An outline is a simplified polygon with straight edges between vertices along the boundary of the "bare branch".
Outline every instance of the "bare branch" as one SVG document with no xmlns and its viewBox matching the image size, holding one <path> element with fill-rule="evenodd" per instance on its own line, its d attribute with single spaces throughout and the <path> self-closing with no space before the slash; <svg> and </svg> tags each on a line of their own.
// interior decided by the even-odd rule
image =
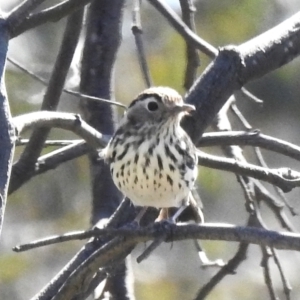
<svg viewBox="0 0 300 300">
<path fill-rule="evenodd" d="M 234 274 L 238 266 L 246 259 L 246 255 L 250 244 L 242 242 L 239 246 L 238 250 L 232 259 L 223 267 L 210 279 L 208 283 L 203 286 L 199 291 L 195 299 L 193 300 L 203 300 L 224 277 L 231 274 Z"/>
<path fill-rule="evenodd" d="M 245 98 L 250 100 L 258 104 L 263 104 L 263 100 L 260 99 L 256 96 L 251 93 L 243 87 L 242 86 L 241 90 L 236 91 L 235 94 L 235 95 L 239 96 L 240 95 Z"/>
<path fill-rule="evenodd" d="M 35 171 L 31 175 L 32 177 L 38 175 L 54 169 L 63 163 L 70 161 L 88 153 L 96 150 L 90 146 L 86 142 L 80 141 L 58 149 L 49 153 L 39 157 L 35 166 Z"/>
<path fill-rule="evenodd" d="M 154 240 L 163 234 L 166 235 L 166 242 L 170 242 L 191 239 L 209 240 L 213 241 L 216 240 L 232 242 L 243 242 L 256 245 L 273 247 L 277 249 L 286 250 L 291 250 L 300 251 L 300 234 L 296 233 L 281 232 L 249 226 L 238 226 L 230 224 L 216 223 L 194 224 L 187 224 L 183 223 L 177 224 L 170 223 L 166 226 L 160 222 L 156 222 L 146 227 L 131 226 L 131 224 L 118 228 L 106 227 L 102 229 L 95 229 L 91 231 L 85 231 L 66 234 L 63 236 L 57 237 L 53 240 L 57 241 L 61 238 L 61 241 L 67 241 L 80 239 L 84 239 L 91 236 L 98 237 L 102 236 L 105 237 L 110 236 L 114 238 L 126 237 L 126 241 L 130 239 L 130 244 Z M 21 251 L 21 246 L 18 246 L 18 250 Z M 42 240 L 41 244 L 46 242 Z"/>
<path fill-rule="evenodd" d="M 71 15 L 68 19 L 61 47 L 55 63 L 48 87 L 45 94 L 42 105 L 42 110 L 55 110 L 59 102 L 61 94 L 77 44 L 80 33 L 83 16 L 83 11 L 78 11 Z M 30 141 L 25 148 L 19 160 L 15 163 L 13 167 L 9 191 L 11 192 L 16 190 L 30 178 L 29 174 L 33 172 L 37 159 L 41 152 L 45 141 L 50 130 L 50 128 L 37 128 L 32 134 L 30 138 Z"/>
<path fill-rule="evenodd" d="M 234 159 L 224 158 L 219 157 L 211 155 L 198 151 L 198 160 L 200 165 L 217 169 L 226 171 L 230 171 L 239 175 L 252 177 L 261 180 L 265 181 L 278 186 L 285 192 L 289 192 L 294 188 L 300 185 L 300 173 L 296 171 L 286 168 L 272 169 L 268 169 L 243 162 L 240 162 Z"/>
<path fill-rule="evenodd" d="M 141 4 L 141 0 L 134 0 L 133 2 L 134 4 L 132 16 L 133 21 L 132 28 L 131 27 L 133 35 L 134 33 L 135 42 L 137 50 L 138 58 L 140 67 L 141 67 L 143 77 L 147 87 L 149 87 L 153 85 L 146 57 L 143 40 L 143 32 L 141 23 L 140 8 Z"/>
<path fill-rule="evenodd" d="M 208 56 L 214 58 L 218 54 L 218 50 L 202 39 L 189 28 L 171 8 L 167 4 L 162 1 L 158 0 L 148 0 L 148 2 L 152 4 L 170 23 L 178 33 L 182 35 L 182 36 L 187 42 L 189 44 L 200 50 Z"/>
<path fill-rule="evenodd" d="M 126 106 L 119 102 L 114 101 L 97 97 L 93 96 L 86 95 L 76 91 L 70 90 L 72 89 L 63 88 L 63 92 L 77 97 L 95 101 L 98 101 L 106 103 L 110 105 L 115 105 L 123 108 L 127 108 Z M 20 63 L 13 59 L 8 57 L 7 60 L 25 73 L 41 83 L 46 86 L 50 85 L 49 84 L 45 79 L 26 68 L 20 64 Z"/>
<path fill-rule="evenodd" d="M 25 19 L 20 22 L 14 27 L 11 30 L 10 34 L 11 38 L 18 36 L 24 32 L 48 22 L 56 22 L 70 14 L 81 8 L 92 1 L 90 0 L 66 0 L 53 6 L 36 13 L 28 14 Z"/>
<path fill-rule="evenodd" d="M 270 249 L 262 246 L 263 259 L 262 257 L 261 267 L 263 268 L 264 279 L 269 292 L 270 298 L 272 300 L 277 300 L 278 298 L 275 292 L 271 275 L 270 267 L 269 264 L 270 254 L 268 250 Z"/>
<path fill-rule="evenodd" d="M 196 111 L 191 118 L 184 119 L 184 127 L 190 135 L 195 143 L 197 143 L 206 127 L 210 124 L 217 113 L 225 103 L 230 96 L 248 82 L 264 75 L 278 68 L 287 63 L 299 55 L 300 51 L 300 31 L 299 20 L 300 13 L 297 13 L 289 19 L 270 30 L 255 38 L 237 47 L 233 46 L 228 46 L 220 49 L 218 55 L 214 61 L 198 79 L 186 97 L 186 101 L 191 104 L 195 105 Z"/>
<path fill-rule="evenodd" d="M 191 87 L 195 80 L 197 75 L 197 70 L 200 65 L 200 61 L 199 57 L 198 52 L 194 46 L 188 43 L 187 42 L 186 49 L 186 54 L 187 62 L 185 74 L 184 86 L 187 90 Z M 184 22 L 192 31 L 196 33 L 195 22 L 194 17 L 196 9 L 193 3 L 193 0 L 180 0 L 180 2 L 182 13 L 182 18 Z"/>
<path fill-rule="evenodd" d="M 73 293 L 80 292 L 84 292 L 84 288 L 80 289 L 82 283 L 82 278 L 85 278 L 84 282 L 86 283 L 90 282 L 90 277 L 94 274 L 98 272 L 98 268 L 95 273 L 91 270 L 87 270 L 86 267 L 82 268 L 78 266 L 80 266 L 94 253 L 103 245 L 107 242 L 107 239 L 98 239 L 88 242 L 73 258 L 52 280 L 49 284 L 48 284 L 35 296 L 34 300 L 45 300 L 52 299 L 58 292 L 63 284 L 65 284 L 67 280 L 71 280 L 72 282 L 70 288 L 74 287 Z M 126 197 L 121 203 L 106 225 L 108 229 L 111 226 L 121 226 L 124 224 L 133 220 L 132 211 L 132 207 L 129 200 Z M 72 297 L 63 298 L 64 292 L 67 288 L 68 293 L 68 284 L 66 284 L 66 289 L 60 293 L 63 299 L 72 299 Z M 129 252 L 123 248 L 125 254 L 127 255 Z M 118 261 L 116 257 L 114 257 L 114 261 Z M 70 278 L 70 274 L 74 274 L 74 276 Z M 87 276 L 86 272 L 90 274 Z M 79 277 L 79 280 L 75 280 Z"/>
<path fill-rule="evenodd" d="M 87 259 L 81 264 L 80 268 L 76 269 L 68 278 L 65 282 L 62 287 L 58 292 L 53 298 L 53 300 L 59 300 L 72 299 L 74 295 L 82 294 L 85 290 L 84 291 L 85 286 L 81 279 L 84 278 L 84 282 L 91 282 L 94 274 L 98 272 L 99 268 L 105 267 L 113 261 L 123 261 L 132 250 L 136 243 L 133 239 L 128 239 L 127 241 L 122 238 L 117 238 L 113 239 L 96 251 Z M 48 298 L 39 298 L 39 300 L 45 300 Z"/>
<path fill-rule="evenodd" d="M 244 259 L 247 248 L 247 244 L 251 243 L 264 246 L 269 246 L 281 249 L 295 250 L 300 251 L 300 234 L 282 233 L 276 232 L 253 227 L 248 227 L 220 224 L 207 224 L 202 225 L 188 224 L 181 224 L 179 225 L 171 224 L 167 227 L 163 227 L 165 231 L 168 243 L 178 240 L 193 239 L 202 239 L 232 241 L 239 241 L 243 243 L 236 255 L 222 270 L 223 273 L 228 274 L 233 272 L 240 262 Z M 118 257 L 124 259 L 128 253 L 136 243 L 154 240 L 161 235 L 162 231 L 161 224 L 155 223 L 147 227 L 135 227 L 127 226 L 117 229 L 108 227 L 101 229 L 95 229 L 92 231 L 73 234 L 75 239 L 88 237 L 93 233 L 97 236 L 111 236 L 115 238 L 98 250 L 95 251 L 89 259 L 83 262 L 83 268 L 79 269 L 70 276 L 65 284 L 63 289 L 59 292 L 57 299 L 63 299 L 62 296 L 70 295 L 73 286 L 68 284 L 69 280 L 76 281 L 76 277 L 82 278 L 83 274 L 90 276 L 96 272 L 98 268 L 104 267 L 109 261 L 114 260 Z M 68 234 L 60 239 L 71 240 L 72 234 Z M 46 243 L 43 240 L 41 244 Z M 126 239 L 121 238 L 126 236 Z M 41 299 L 47 299 L 42 297 Z"/>
<path fill-rule="evenodd" d="M 83 141 L 81 140 L 77 140 L 72 139 L 68 140 L 47 140 L 44 145 L 46 147 L 52 147 L 63 146 L 67 146 L 75 143 L 76 142 Z M 21 139 L 23 138 L 16 140 L 16 146 L 22 146 L 26 145 L 29 141 L 29 139 Z"/>
<path fill-rule="evenodd" d="M 256 199 L 259 203 L 259 201 L 264 201 L 268 207 L 272 210 L 275 216 L 283 228 L 284 228 L 289 231 L 295 231 L 295 227 L 294 227 L 289 219 L 286 215 L 283 209 L 284 209 L 284 204 L 281 202 L 270 193 L 260 182 L 256 181 L 255 180 L 254 187 Z"/>
<path fill-rule="evenodd" d="M 252 130 L 252 127 L 248 122 L 239 109 L 236 104 L 235 101 L 233 101 L 230 106 L 230 108 L 233 113 L 238 119 L 242 125 L 243 125 L 246 130 Z"/>
<path fill-rule="evenodd" d="M 258 147 L 282 154 L 297 160 L 300 161 L 300 147 L 296 145 L 277 138 L 262 134 L 259 130 L 253 130 L 248 132 L 240 131 L 230 131 L 222 132 L 204 133 L 201 139 L 197 144 L 197 146 L 205 147 L 208 146 L 224 146 L 228 145 L 251 146 Z"/>
<path fill-rule="evenodd" d="M 6 25 L 5 21 L 0 17 L 0 146 L 0 212 L 0 235 L 2 229 L 4 214 L 6 205 L 8 185 L 9 185 L 10 175 L 14 150 L 15 135 L 12 123 L 11 115 L 4 81 L 5 65 L 8 47 L 8 34 Z"/>
<path fill-rule="evenodd" d="M 292 288 L 283 270 L 282 264 L 281 264 L 278 253 L 277 252 L 274 248 L 271 248 L 272 253 L 274 260 L 274 261 L 277 267 L 280 274 L 280 275 L 284 290 L 284 294 L 285 294 L 287 300 L 290 300 L 291 298 L 291 292 Z"/>
<path fill-rule="evenodd" d="M 100 147 L 105 147 L 109 140 L 110 136 L 103 135 L 96 130 L 81 119 L 80 115 L 73 114 L 69 113 L 57 112 L 43 111 L 39 111 L 19 116 L 13 118 L 15 127 L 19 135 L 26 130 L 30 129 L 43 128 L 51 128 L 55 127 L 69 130 L 77 134 L 81 137 L 87 141 L 87 143 L 96 149 Z"/>
<path fill-rule="evenodd" d="M 288 63 L 298 56 L 300 51 L 300 11 L 285 21 L 258 36 L 242 44 L 238 48 L 243 64 L 241 78 L 242 82 L 246 82 L 262 76 Z"/>
<path fill-rule="evenodd" d="M 62 235 L 58 235 L 52 236 L 34 241 L 27 244 L 20 245 L 14 246 L 13 251 L 17 252 L 21 252 L 26 251 L 40 247 L 45 247 L 43 246 L 51 245 L 68 241 L 77 240 L 81 240 L 90 238 L 96 236 L 96 232 L 98 231 L 98 228 L 94 228 L 86 231 L 79 231 L 66 233 Z"/>
<path fill-rule="evenodd" d="M 46 0 L 25 0 L 17 6 L 12 10 L 7 18 L 7 24 L 9 28 L 10 33 L 11 32 L 22 23 L 27 16 L 37 7 L 45 1 Z"/>
</svg>

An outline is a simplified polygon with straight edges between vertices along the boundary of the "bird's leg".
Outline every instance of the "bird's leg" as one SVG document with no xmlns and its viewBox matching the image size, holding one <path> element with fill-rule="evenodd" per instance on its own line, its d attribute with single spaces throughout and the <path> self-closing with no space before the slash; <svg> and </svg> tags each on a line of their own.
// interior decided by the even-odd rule
<svg viewBox="0 0 300 300">
<path fill-rule="evenodd" d="M 146 212 L 148 207 L 146 206 L 142 207 L 142 208 L 133 221 L 133 222 L 138 224 L 139 225 L 142 218 Z"/>
<path fill-rule="evenodd" d="M 159 222 L 165 220 L 167 220 L 169 217 L 169 213 L 168 208 L 162 208 L 159 213 L 158 217 L 155 220 L 155 222 Z"/>
<path fill-rule="evenodd" d="M 185 204 L 182 204 L 175 213 L 170 219 L 170 220 L 172 223 L 176 223 L 176 220 L 187 207 L 188 206 L 185 202 Z"/>
<path fill-rule="evenodd" d="M 176 223 L 176 220 L 186 208 L 189 205 L 185 204 L 182 204 L 175 213 L 172 217 L 169 217 L 169 209 L 167 208 L 163 208 L 161 209 L 158 217 L 156 218 L 155 222 L 160 222 L 164 220 L 166 220 L 174 224 Z"/>
</svg>

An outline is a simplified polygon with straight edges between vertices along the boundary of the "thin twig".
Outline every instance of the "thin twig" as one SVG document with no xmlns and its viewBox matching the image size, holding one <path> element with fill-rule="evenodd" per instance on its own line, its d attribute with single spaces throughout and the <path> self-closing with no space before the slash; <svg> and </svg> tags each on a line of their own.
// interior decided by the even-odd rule
<svg viewBox="0 0 300 300">
<path fill-rule="evenodd" d="M 16 252 L 21 252 L 26 251 L 37 248 L 64 242 L 76 240 L 81 240 L 90 238 L 96 236 L 95 232 L 99 229 L 95 228 L 90 230 L 82 231 L 78 231 L 66 233 L 62 235 L 57 235 L 48 237 L 33 241 L 29 243 L 24 244 L 15 246 L 12 250 Z"/>
<path fill-rule="evenodd" d="M 252 126 L 251 126 L 243 115 L 238 108 L 235 102 L 235 101 L 231 103 L 230 108 L 231 110 L 234 114 L 239 120 L 247 130 L 252 130 Z"/>
<path fill-rule="evenodd" d="M 287 300 L 290 300 L 291 298 L 291 292 L 292 288 L 283 270 L 283 268 L 278 255 L 277 251 L 272 247 L 271 246 L 271 250 L 273 257 L 274 261 L 278 269 L 281 279 L 283 285 L 284 293 L 286 297 Z"/>
<path fill-rule="evenodd" d="M 41 107 L 41 110 L 55 111 L 59 103 L 61 95 L 76 48 L 80 34 L 83 17 L 83 10 L 79 10 L 69 16 L 66 26 L 59 52 L 57 56 L 47 89 L 45 93 Z M 19 159 L 14 165 L 12 169 L 9 190 L 10 193 L 14 191 L 24 184 L 31 176 L 27 176 L 34 170 L 35 164 L 44 146 L 43 147 L 51 128 L 43 128 L 39 128 L 33 131 L 29 142 L 26 146 Z"/>
<path fill-rule="evenodd" d="M 137 50 L 139 64 L 142 71 L 142 74 L 147 87 L 149 87 L 153 85 L 147 61 L 145 51 L 143 39 L 143 32 L 141 23 L 140 8 L 141 4 L 141 0 L 135 0 L 133 1 L 134 5 L 132 15 L 132 32 L 134 36 Z"/>
<path fill-rule="evenodd" d="M 200 61 L 197 49 L 192 45 L 188 42 L 186 45 L 186 54 L 187 62 L 185 74 L 184 86 L 187 91 L 190 87 L 191 87 L 195 80 L 197 76 L 197 70 L 200 65 Z M 194 17 L 196 9 L 193 3 L 193 0 L 180 0 L 180 2 L 182 13 L 182 19 L 185 24 L 194 32 L 196 33 L 196 29 Z"/>
<path fill-rule="evenodd" d="M 246 259 L 246 255 L 249 247 L 249 244 L 245 243 L 240 243 L 238 250 L 232 259 L 213 276 L 199 291 L 197 295 L 194 300 L 202 300 L 206 298 L 206 297 L 223 278 L 228 275 L 234 274 L 238 266 Z"/>
<path fill-rule="evenodd" d="M 97 295 L 98 297 L 93 299 L 106 299 L 104 298 L 103 298 L 106 286 L 108 274 L 108 269 L 110 270 L 113 269 L 113 266 L 117 269 L 116 264 L 115 262 L 114 265 L 110 267 L 109 268 L 102 268 L 96 272 L 96 273 L 92 279 L 91 280 L 86 291 L 81 291 L 80 295 L 76 296 L 82 298 L 76 298 L 79 299 L 87 299 L 91 294 L 96 292 L 97 287 L 101 284 L 102 287 L 102 281 L 105 280 L 104 284 L 103 285 L 103 289 L 101 294 Z M 119 260 L 117 263 L 120 263 Z"/>
<path fill-rule="evenodd" d="M 276 186 L 273 186 L 274 189 L 276 193 L 289 210 L 290 212 L 293 216 L 297 215 L 295 208 L 290 204 L 287 198 L 284 194 L 281 189 Z M 254 150 L 257 158 L 259 162 L 262 167 L 268 168 L 268 166 L 264 159 L 262 154 L 260 148 L 256 147 L 254 147 Z"/>
<path fill-rule="evenodd" d="M 81 8 L 85 5 L 92 1 L 90 0 L 66 0 L 62 2 L 45 9 L 39 12 L 30 14 L 21 22 L 11 29 L 11 37 L 15 37 L 28 30 L 49 22 L 56 22 L 70 14 L 76 10 Z"/>
<path fill-rule="evenodd" d="M 238 174 L 237 179 L 243 191 L 245 200 L 246 200 L 246 209 L 249 214 L 251 214 L 255 213 L 254 194 L 253 186 L 252 182 L 246 182 L 245 178 L 243 176 L 239 176 Z"/>
<path fill-rule="evenodd" d="M 94 274 L 98 272 L 99 268 L 105 267 L 113 261 L 123 261 L 133 249 L 136 244 L 136 242 L 132 239 L 125 240 L 118 237 L 111 240 L 101 247 L 95 251 L 86 259 L 82 263 L 79 268 L 75 269 L 66 279 L 64 283 L 57 293 L 50 299 L 54 300 L 58 300 L 73 299 L 73 294 L 81 294 L 83 285 L 82 280 L 83 277 L 86 284 L 92 281 Z M 40 298 L 35 298 L 35 300 L 45 300 L 50 298 L 38 297 Z"/>
<path fill-rule="evenodd" d="M 249 243 L 241 242 L 235 255 L 229 260 L 227 264 L 224 265 L 202 288 L 200 288 L 195 299 L 193 300 L 201 300 L 205 299 L 208 294 L 213 290 L 216 285 L 228 275 L 235 274 L 236 270 L 241 263 L 246 259 L 246 255 L 249 247 Z M 247 226 L 252 226 L 253 220 L 253 216 L 250 215 Z"/>
<path fill-rule="evenodd" d="M 259 130 L 253 130 L 248 132 L 242 131 L 233 131 L 205 133 L 203 135 L 197 146 L 201 147 L 214 146 L 227 146 L 232 145 L 247 146 L 251 146 L 258 147 L 278 153 L 282 154 L 286 156 L 300 161 L 300 147 L 296 145 L 280 139 L 270 136 L 262 134 Z"/>
<path fill-rule="evenodd" d="M 9 30 L 12 34 L 12 32 L 16 27 L 20 26 L 26 17 L 37 7 L 44 2 L 46 1 L 44 0 L 25 0 L 17 6 L 10 12 L 8 17 L 7 18 L 7 23 L 9 27 Z"/>
<path fill-rule="evenodd" d="M 291 191 L 295 186 L 300 186 L 300 173 L 294 170 L 287 168 L 272 169 L 268 169 L 258 166 L 244 162 L 241 162 L 234 159 L 219 157 L 201 152 L 198 150 L 197 152 L 199 165 L 221 170 L 228 171 L 244 176 L 247 176 L 262 180 L 278 186 L 284 191 L 287 192 Z"/>
<path fill-rule="evenodd" d="M 76 91 L 70 90 L 72 89 L 63 88 L 63 92 L 81 98 L 103 102 L 107 103 L 110 105 L 115 105 L 126 109 L 127 107 L 124 105 L 122 103 L 110 100 L 84 94 L 81 93 Z M 40 76 L 29 70 L 23 66 L 18 62 L 12 58 L 8 57 L 7 60 L 25 73 L 41 83 L 46 86 L 49 84 L 45 79 Z"/>
<path fill-rule="evenodd" d="M 294 226 L 292 224 L 289 219 L 286 215 L 283 210 L 284 206 L 283 203 L 279 202 L 277 198 L 276 198 L 259 182 L 255 182 L 255 187 L 254 185 L 257 201 L 264 201 L 264 202 L 273 212 L 277 219 L 280 223 L 282 227 L 289 231 L 290 231 L 294 232 L 295 230 Z"/>
<path fill-rule="evenodd" d="M 146 248 L 142 254 L 137 257 L 137 262 L 140 263 L 144 260 L 148 258 L 152 252 L 164 242 L 167 236 L 164 234 L 157 238 Z"/>
<path fill-rule="evenodd" d="M 52 281 L 47 284 L 33 299 L 38 300 L 45 300 L 52 299 L 56 295 L 63 285 L 66 286 L 66 282 L 69 280 L 70 274 L 73 274 L 75 272 L 80 275 L 80 272 L 86 272 L 83 277 L 79 279 L 81 285 L 82 282 L 82 278 L 86 278 L 94 275 L 98 270 L 97 265 L 92 266 L 96 270 L 88 270 L 81 267 L 84 262 L 94 253 L 100 248 L 108 242 L 108 240 L 104 234 L 104 238 L 100 238 L 94 239 L 88 242 L 73 258 L 55 277 Z M 129 206 L 130 206 L 130 201 L 126 199 L 122 201 L 119 207 L 120 211 L 117 215 L 116 220 L 113 216 L 111 219 L 112 224 L 114 223 L 121 224 L 125 222 L 128 218 L 128 214 L 131 210 Z M 122 254 L 128 255 L 128 250 L 123 243 L 121 246 L 123 246 L 123 250 Z M 118 261 L 118 257 L 114 251 L 115 256 L 113 258 L 114 261 Z M 104 230 L 109 230 L 110 220 Z M 61 299 L 69 299 L 73 297 L 64 297 L 60 294 L 62 297 Z M 102 231 L 98 229 L 94 231 L 97 232 L 97 236 L 99 236 L 98 233 Z M 117 246 L 119 241 L 116 241 Z M 70 286 L 74 287 L 73 285 Z"/>
<path fill-rule="evenodd" d="M 263 247 L 261 247 L 263 255 L 261 265 L 263 269 L 264 279 L 269 292 L 270 298 L 272 300 L 278 300 L 278 297 L 277 297 L 275 292 L 271 275 L 269 263 L 270 255 L 267 250 L 269 248 Z"/>
<path fill-rule="evenodd" d="M 83 141 L 81 140 L 69 139 L 71 140 L 47 140 L 44 145 L 46 147 L 56 147 L 67 146 L 75 143 L 76 142 Z M 21 139 L 23 138 L 16 140 L 16 146 L 22 146 L 26 145 L 29 141 L 29 139 Z"/>
<path fill-rule="evenodd" d="M 256 103 L 261 105 L 263 104 L 263 100 L 260 99 L 256 96 L 251 93 L 246 89 L 243 86 L 241 89 L 234 93 L 238 95 L 240 94 L 244 97 Z"/>
<path fill-rule="evenodd" d="M 190 29 L 180 18 L 165 2 L 158 0 L 148 0 L 148 2 L 152 4 L 169 22 L 172 26 L 186 41 L 188 43 L 192 45 L 196 48 L 200 50 L 204 53 L 211 58 L 214 58 L 218 54 L 218 50 L 201 38 Z"/>
<path fill-rule="evenodd" d="M 281 223 L 283 227 L 289 230 L 292 230 L 293 226 L 292 225 L 287 218 L 282 210 L 283 206 L 281 205 L 277 205 L 275 200 L 271 196 L 269 192 L 268 192 L 260 185 L 259 189 L 256 185 L 256 189 L 259 195 L 263 194 L 266 195 L 262 198 L 265 202 L 267 200 L 268 203 Z M 233 102 L 232 102 L 230 107 L 234 113 L 238 118 L 243 125 L 247 130 L 251 130 L 252 128 L 251 126 L 243 115 L 239 110 L 235 103 Z M 289 209 L 292 214 L 295 212 L 294 208 L 290 205 L 287 199 L 283 194 L 281 190 L 276 186 L 273 185 L 273 187 L 277 193 L 278 194 Z M 260 165 L 265 168 L 269 168 L 265 161 L 261 152 L 260 148 L 256 147 L 254 147 L 255 154 L 258 160 Z"/>
<path fill-rule="evenodd" d="M 63 91 L 66 93 L 70 94 L 74 96 L 90 100 L 93 100 L 102 102 L 106 103 L 110 105 L 114 105 L 119 107 L 127 109 L 127 108 L 128 107 L 123 104 L 122 103 L 107 99 L 97 97 L 84 94 L 79 92 L 73 91 L 69 89 L 64 89 Z"/>
<path fill-rule="evenodd" d="M 39 157 L 36 163 L 34 172 L 30 175 L 33 177 L 46 172 L 54 169 L 63 163 L 70 161 L 91 152 L 96 150 L 89 146 L 86 142 L 82 141 L 78 141 L 64 147 L 62 147 L 56 150 L 46 154 Z"/>
</svg>

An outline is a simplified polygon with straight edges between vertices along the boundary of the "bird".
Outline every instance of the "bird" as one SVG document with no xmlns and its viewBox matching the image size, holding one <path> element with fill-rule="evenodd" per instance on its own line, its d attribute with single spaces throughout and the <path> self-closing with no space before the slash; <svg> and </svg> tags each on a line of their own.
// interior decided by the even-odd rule
<svg viewBox="0 0 300 300">
<path fill-rule="evenodd" d="M 182 118 L 195 110 L 194 106 L 184 102 L 180 94 L 172 88 L 159 86 L 148 88 L 139 94 L 130 104 L 124 114 L 113 136 L 102 153 L 105 160 L 109 165 L 112 178 L 117 188 L 132 201 L 135 206 L 142 206 L 141 216 L 136 217 L 138 222 L 148 207 L 154 207 L 161 210 L 158 220 L 168 218 L 168 207 L 180 207 L 172 218 L 173 222 L 187 205 L 191 205 L 196 212 L 199 222 L 203 222 L 203 214 L 192 194 L 198 173 L 196 148 L 187 134 L 180 125 Z"/>
</svg>

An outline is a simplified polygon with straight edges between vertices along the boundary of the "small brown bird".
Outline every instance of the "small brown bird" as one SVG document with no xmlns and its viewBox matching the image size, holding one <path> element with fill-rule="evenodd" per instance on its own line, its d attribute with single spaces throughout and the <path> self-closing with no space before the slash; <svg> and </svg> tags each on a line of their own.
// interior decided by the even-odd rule
<svg viewBox="0 0 300 300">
<path fill-rule="evenodd" d="M 180 96 L 175 90 L 165 87 L 152 87 L 139 94 L 130 104 L 109 144 L 104 150 L 105 159 L 110 165 L 110 169 L 113 180 L 117 187 L 136 205 L 145 207 L 150 206 L 158 208 L 164 208 L 185 206 L 191 203 L 199 214 L 199 222 L 202 217 L 202 213 L 191 194 L 198 173 L 196 149 L 189 137 L 181 127 L 180 122 L 182 117 L 195 109 L 193 105 L 185 104 Z M 166 215 L 162 209 L 161 215 Z"/>
</svg>

